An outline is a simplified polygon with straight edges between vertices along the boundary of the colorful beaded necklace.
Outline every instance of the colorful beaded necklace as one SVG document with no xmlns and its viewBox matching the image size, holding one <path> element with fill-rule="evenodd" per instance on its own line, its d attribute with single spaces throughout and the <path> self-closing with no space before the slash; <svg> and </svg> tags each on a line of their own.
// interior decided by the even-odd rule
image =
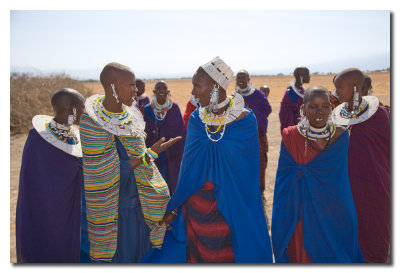
<svg viewBox="0 0 400 273">
<path fill-rule="evenodd" d="M 54 119 L 53 118 L 50 122 L 46 123 L 46 128 L 59 140 L 63 142 L 71 145 L 75 145 L 79 143 L 78 139 L 72 131 L 70 126 L 66 126 L 58 123 L 54 121 Z"/>
</svg>

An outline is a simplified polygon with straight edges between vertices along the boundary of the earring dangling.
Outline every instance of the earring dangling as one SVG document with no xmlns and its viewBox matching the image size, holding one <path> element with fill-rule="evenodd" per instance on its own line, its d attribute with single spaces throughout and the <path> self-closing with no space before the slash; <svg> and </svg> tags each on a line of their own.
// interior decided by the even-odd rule
<svg viewBox="0 0 400 273">
<path fill-rule="evenodd" d="M 71 126 L 76 119 L 76 109 L 74 106 L 72 110 L 73 112 L 73 114 L 68 115 L 68 120 L 67 122 L 68 126 Z"/>
<path fill-rule="evenodd" d="M 302 86 L 303 84 L 303 76 L 300 76 L 300 82 Z"/>
<path fill-rule="evenodd" d="M 117 92 L 116 94 L 115 86 L 112 82 L 111 84 L 111 87 L 113 91 L 113 96 L 114 96 L 117 103 L 119 103 L 118 96 Z"/>
<path fill-rule="evenodd" d="M 359 107 L 359 94 L 358 94 L 356 86 L 354 86 L 353 104 L 353 112 L 354 112 L 358 111 Z"/>
<path fill-rule="evenodd" d="M 214 113 L 218 112 L 218 105 L 219 93 L 218 88 L 219 90 L 219 85 L 215 84 L 213 89 L 210 94 L 209 111 Z"/>
</svg>

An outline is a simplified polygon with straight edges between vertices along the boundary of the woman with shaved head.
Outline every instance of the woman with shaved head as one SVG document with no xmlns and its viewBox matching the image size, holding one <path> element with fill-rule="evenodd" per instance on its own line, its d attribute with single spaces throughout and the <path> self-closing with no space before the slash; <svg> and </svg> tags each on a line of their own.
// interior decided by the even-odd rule
<svg viewBox="0 0 400 273">
<path fill-rule="evenodd" d="M 18 263 L 55 263 L 80 262 L 81 221 L 81 200 L 82 172 L 81 161 L 82 153 L 79 132 L 72 124 L 79 124 L 81 114 L 84 110 L 84 97 L 76 90 L 69 88 L 63 88 L 56 91 L 51 98 L 51 102 L 55 116 L 41 115 L 34 116 L 32 122 L 34 128 L 30 130 L 23 151 L 21 166 L 16 216 L 16 246 Z"/>
<path fill-rule="evenodd" d="M 321 86 L 311 86 L 304 92 L 304 103 L 301 107 L 301 121 L 295 126 L 290 126 L 283 129 L 281 149 L 275 183 L 271 233 L 276 262 L 307 263 L 363 263 L 363 259 L 358 242 L 357 218 L 352 196 L 348 174 L 347 154 L 348 150 L 348 132 L 342 127 L 336 125 L 331 119 L 330 115 L 332 110 L 327 89 Z"/>
<path fill-rule="evenodd" d="M 103 69 L 100 75 L 100 80 L 104 90 L 104 94 L 93 95 L 86 100 L 86 112 L 82 114 L 80 130 L 83 156 L 83 167 L 87 213 L 88 230 L 90 246 L 90 258 L 96 262 L 138 262 L 146 252 L 153 247 L 157 248 L 162 244 L 166 227 L 159 224 L 163 217 L 169 197 L 168 187 L 154 163 L 159 154 L 175 143 L 180 137 L 164 142 L 165 138 L 160 139 L 150 148 L 146 148 L 143 115 L 133 103 L 137 92 L 135 75 L 129 67 L 118 63 L 109 63 Z"/>
<path fill-rule="evenodd" d="M 365 76 L 358 68 L 348 68 L 337 75 L 334 82 L 339 100 L 343 103 L 335 108 L 335 122 L 348 128 L 350 135 L 349 150 L 348 154 L 350 182 L 358 218 L 359 242 L 364 258 L 367 262 L 382 263 L 387 261 L 390 243 L 390 157 L 390 123 L 389 112 L 379 105 L 379 99 L 374 96 L 362 96 L 362 89 Z"/>
</svg>

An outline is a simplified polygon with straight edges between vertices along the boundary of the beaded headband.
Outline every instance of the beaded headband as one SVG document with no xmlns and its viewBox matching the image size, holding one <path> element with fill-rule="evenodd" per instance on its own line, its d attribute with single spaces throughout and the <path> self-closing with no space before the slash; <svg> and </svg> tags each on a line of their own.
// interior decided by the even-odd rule
<svg viewBox="0 0 400 273">
<path fill-rule="evenodd" d="M 223 60 L 218 57 L 215 58 L 209 62 L 201 66 L 208 75 L 215 81 L 224 89 L 227 90 L 228 87 L 230 82 L 233 77 L 233 71 Z"/>
</svg>

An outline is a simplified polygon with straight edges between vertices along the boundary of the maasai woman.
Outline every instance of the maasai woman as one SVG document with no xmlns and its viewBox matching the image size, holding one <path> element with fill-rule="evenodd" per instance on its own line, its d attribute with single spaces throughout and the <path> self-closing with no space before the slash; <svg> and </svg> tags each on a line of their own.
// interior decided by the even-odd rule
<svg viewBox="0 0 400 273">
<path fill-rule="evenodd" d="M 303 96 L 304 92 L 303 83 L 310 83 L 310 76 L 309 69 L 305 67 L 297 67 L 293 73 L 295 80 L 291 81 L 289 86 L 286 90 L 282 99 L 281 104 L 279 115 L 281 126 L 281 133 L 285 127 L 296 125 L 299 121 L 300 113 L 300 108 L 303 103 Z"/>
<path fill-rule="evenodd" d="M 322 86 L 312 86 L 305 91 L 304 98 L 304 104 L 300 107 L 303 115 L 299 124 L 284 129 L 282 133 L 282 143 L 275 184 L 272 220 L 272 240 L 276 262 L 307 263 L 352 263 L 363 262 L 357 235 L 357 218 L 351 192 L 347 166 L 348 132 L 329 120 L 331 109 L 328 91 Z"/>
<path fill-rule="evenodd" d="M 145 94 L 145 83 L 144 81 L 140 79 L 136 79 L 136 86 L 138 91 L 135 97 L 136 103 L 137 108 L 143 113 L 145 105 L 146 105 L 151 102 L 150 101 L 149 97 Z"/>
<path fill-rule="evenodd" d="M 171 195 L 172 195 L 176 187 L 185 141 L 186 131 L 180 110 L 177 104 L 171 101 L 170 96 L 170 92 L 165 81 L 160 81 L 155 84 L 153 99 L 151 103 L 146 105 L 144 109 L 144 120 L 146 124 L 145 131 L 147 135 L 146 142 L 146 146 L 150 147 L 160 139 L 160 138 L 165 137 L 166 139 L 173 138 L 177 136 L 182 136 L 182 140 L 175 144 L 174 148 L 161 153 L 155 162 L 164 179 L 168 185 Z"/>
<path fill-rule="evenodd" d="M 134 72 L 128 67 L 117 63 L 110 63 L 105 66 L 99 77 L 106 95 L 94 95 L 86 100 L 86 113 L 82 114 L 80 129 L 83 157 L 83 166 L 88 228 L 90 247 L 90 258 L 97 262 L 138 262 L 151 247 L 160 247 L 165 233 L 165 225 L 158 225 L 165 211 L 169 196 L 168 188 L 153 161 L 162 152 L 181 138 L 176 138 L 163 143 L 164 138 L 157 142 L 150 149 L 146 149 L 143 117 L 138 109 L 132 105 L 137 91 Z"/>
<path fill-rule="evenodd" d="M 266 221 L 264 215 L 259 184 L 259 174 L 260 166 L 257 122 L 253 113 L 245 107 L 243 98 L 237 92 L 231 97 L 226 97 L 226 90 L 234 72 L 218 57 L 199 68 L 192 79 L 193 87 L 192 93 L 201 105 L 190 117 L 185 149 L 176 190 L 169 203 L 164 221 L 168 224 L 177 215 L 171 225 L 171 230 L 167 234 L 161 251 L 154 250 L 145 257 L 144 262 L 205 262 L 272 263 L 272 254 Z"/>
<path fill-rule="evenodd" d="M 345 70 L 338 74 L 335 80 L 336 91 L 342 104 L 335 108 L 335 123 L 348 127 L 350 134 L 349 150 L 348 154 L 349 162 L 349 177 L 358 219 L 359 243 L 364 257 L 367 262 L 383 263 L 388 259 L 390 240 L 390 124 L 389 113 L 380 105 L 377 97 L 371 96 L 362 96 L 361 92 L 364 79 L 363 73 L 359 69 L 351 68 Z"/>
<path fill-rule="evenodd" d="M 268 117 L 272 111 L 270 104 L 264 93 L 257 89 L 252 85 L 250 79 L 249 74 L 246 70 L 242 70 L 237 73 L 236 78 L 236 87 L 235 91 L 242 95 L 245 101 L 245 105 L 251 109 L 255 115 L 257 120 L 260 150 L 260 187 L 263 198 L 265 196 L 263 195 L 265 188 L 265 174 L 267 166 L 268 159 L 267 155 L 268 149 L 267 130 L 268 126 Z"/>
<path fill-rule="evenodd" d="M 82 155 L 79 132 L 72 124 L 79 124 L 80 116 L 84 110 L 84 98 L 78 91 L 68 88 L 64 88 L 55 92 L 51 98 L 51 102 L 54 112 L 54 117 L 45 115 L 36 115 L 32 121 L 34 128 L 30 130 L 23 152 L 20 175 L 16 217 L 16 246 L 18 263 L 41 263 L 46 262 L 53 263 L 80 262 L 81 224 L 81 190 L 83 182 L 81 161 Z"/>
</svg>

